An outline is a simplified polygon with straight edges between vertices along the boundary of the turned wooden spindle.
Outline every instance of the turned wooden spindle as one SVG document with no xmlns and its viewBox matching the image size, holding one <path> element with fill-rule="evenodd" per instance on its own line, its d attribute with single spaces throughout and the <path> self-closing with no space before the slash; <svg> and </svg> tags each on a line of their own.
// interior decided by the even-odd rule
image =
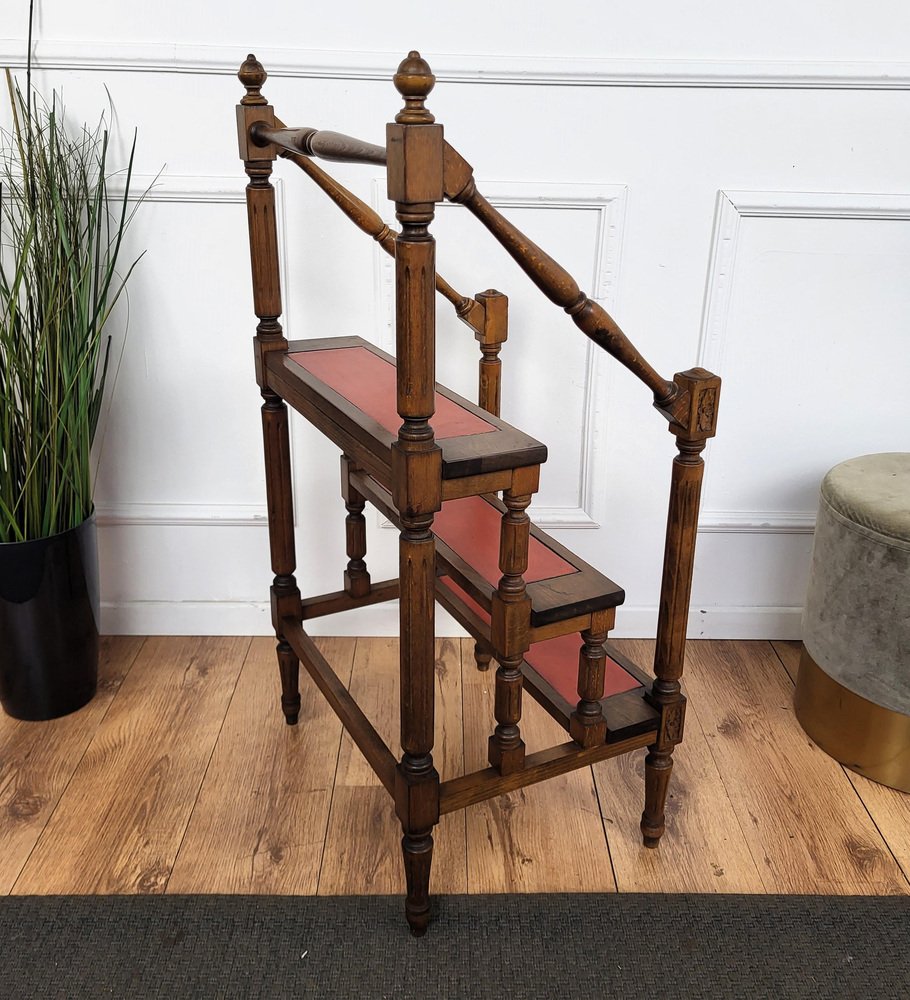
<svg viewBox="0 0 910 1000">
<path fill-rule="evenodd" d="M 688 612 L 692 581 L 700 496 L 704 465 L 701 455 L 708 438 L 715 434 L 721 379 L 702 369 L 696 368 L 676 375 L 676 381 L 685 391 L 689 409 L 670 429 L 675 434 L 678 451 L 673 463 L 654 667 L 656 677 L 649 700 L 661 713 L 661 722 L 656 742 L 650 746 L 646 758 L 646 794 L 641 826 L 645 847 L 656 847 L 664 831 L 664 808 L 672 766 L 672 750 L 682 740 L 686 701 L 681 691 L 680 679 L 683 673 Z"/>
<path fill-rule="evenodd" d="M 249 129 L 258 120 L 272 121 L 273 110 L 260 92 L 268 74 L 251 53 L 237 74 L 246 91 L 237 109 L 240 153 L 249 181 L 246 191 L 251 251 L 254 309 L 259 320 L 255 339 L 257 376 L 263 399 L 262 414 L 271 561 L 274 578 L 271 590 L 272 623 L 275 631 L 282 688 L 281 704 L 288 725 L 297 723 L 300 704 L 298 685 L 299 661 L 284 637 L 281 621 L 284 616 L 301 617 L 301 597 L 294 574 L 296 565 L 287 406 L 282 399 L 268 386 L 264 358 L 268 352 L 288 348 L 279 319 L 282 311 L 279 270 L 274 188 L 270 181 L 274 151 L 259 149 L 249 138 Z"/>
<path fill-rule="evenodd" d="M 481 671 L 488 671 L 492 660 L 492 652 L 486 647 L 475 641 L 474 650 L 474 656 L 477 669 Z"/>
<path fill-rule="evenodd" d="M 435 658 L 434 616 L 435 594 L 435 546 L 432 530 L 434 512 L 441 508 L 441 454 L 430 423 L 435 407 L 435 247 L 429 228 L 437 201 L 442 199 L 442 132 L 424 103 L 435 81 L 428 64 L 414 51 L 400 65 L 394 82 L 406 105 L 387 128 L 388 190 L 402 228 L 395 242 L 396 291 L 397 405 L 402 424 L 392 448 L 392 494 L 401 524 L 399 547 L 401 744 L 403 753 L 396 772 L 395 807 L 403 829 L 402 845 L 407 888 L 405 913 L 413 934 L 424 934 L 429 920 L 429 881 L 433 847 L 432 829 L 439 819 L 439 777 L 433 763 Z"/>
<path fill-rule="evenodd" d="M 606 653 L 604 646 L 607 636 L 607 629 L 593 628 L 581 632 L 583 644 L 579 652 L 578 687 L 579 702 L 570 719 L 570 733 L 575 741 L 585 748 L 605 743 L 607 736 L 607 725 L 603 715 L 601 701 L 604 696 Z"/>
<path fill-rule="evenodd" d="M 508 298 L 503 293 L 490 289 L 477 294 L 476 299 L 483 307 L 483 328 L 475 333 L 475 339 L 479 342 L 482 354 L 479 364 L 478 404 L 484 409 L 496 416 L 500 416 L 501 400 L 501 375 L 502 363 L 499 357 L 500 350 L 508 335 Z"/>
<path fill-rule="evenodd" d="M 519 770 L 524 766 L 525 745 L 520 732 L 523 679 L 521 669 L 524 653 L 529 647 L 530 599 L 527 595 L 524 574 L 527 569 L 530 534 L 530 520 L 526 511 L 539 484 L 539 466 L 515 470 L 511 487 L 502 494 L 506 510 L 501 523 L 499 566 L 503 574 L 492 597 L 491 616 L 491 641 L 498 666 L 495 677 L 494 714 L 497 724 L 488 744 L 489 763 L 504 775 Z"/>
<path fill-rule="evenodd" d="M 344 590 L 353 597 L 364 597 L 371 592 L 371 579 L 365 561 L 367 549 L 366 530 L 366 521 L 363 513 L 367 499 L 352 485 L 351 474 L 357 471 L 355 465 L 347 455 L 341 455 L 341 471 L 342 493 L 347 512 L 346 523 L 346 550 L 349 560 L 344 575 Z"/>
</svg>

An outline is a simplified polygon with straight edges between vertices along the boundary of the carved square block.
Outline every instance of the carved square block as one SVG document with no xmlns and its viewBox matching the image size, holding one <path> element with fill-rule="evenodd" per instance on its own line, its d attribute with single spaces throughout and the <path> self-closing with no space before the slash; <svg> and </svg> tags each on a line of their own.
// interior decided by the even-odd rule
<svg viewBox="0 0 910 1000">
<path fill-rule="evenodd" d="M 387 129 L 387 169 L 388 197 L 394 202 L 419 203 L 435 203 L 443 200 L 443 130 L 441 125 L 412 125 L 388 124 Z"/>
<path fill-rule="evenodd" d="M 391 453 L 392 491 L 394 505 L 402 516 L 411 517 L 440 510 L 442 502 L 442 452 L 434 443 L 429 448 L 407 449 L 397 440 L 392 444 Z"/>
<path fill-rule="evenodd" d="M 721 382 L 719 377 L 702 368 L 693 368 L 675 375 L 675 382 L 688 393 L 688 407 L 676 426 L 670 427 L 674 433 L 691 440 L 698 440 L 714 436 L 716 432 L 716 424 Z"/>
<path fill-rule="evenodd" d="M 407 774 L 399 763 L 395 773 L 395 784 L 394 797 L 396 813 L 404 828 L 413 831 L 431 829 L 439 820 L 439 776 L 435 768 L 424 775 L 416 778 Z"/>
<path fill-rule="evenodd" d="M 276 160 L 277 152 L 275 147 L 270 144 L 262 147 L 258 146 L 250 139 L 249 130 L 253 124 L 262 123 L 271 128 L 275 128 L 274 108 L 270 105 L 237 105 L 237 116 L 239 153 L 241 159 L 245 161 L 254 160 Z"/>
</svg>

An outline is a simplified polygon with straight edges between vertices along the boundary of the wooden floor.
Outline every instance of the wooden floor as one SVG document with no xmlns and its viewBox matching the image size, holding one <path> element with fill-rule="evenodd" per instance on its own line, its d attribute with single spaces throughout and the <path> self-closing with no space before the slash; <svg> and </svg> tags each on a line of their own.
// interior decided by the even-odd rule
<svg viewBox="0 0 910 1000">
<path fill-rule="evenodd" d="M 402 889 L 398 827 L 388 798 L 307 677 L 303 677 L 301 724 L 288 728 L 281 718 L 272 640 L 257 638 L 119 638 L 105 639 L 101 690 L 93 702 L 77 714 L 49 723 L 21 723 L 0 715 L 0 893 L 399 893 Z M 841 768 L 812 744 L 793 718 L 792 691 L 797 648 L 793 643 L 698 641 L 689 644 L 686 684 L 690 698 L 686 739 L 676 754 L 666 833 L 658 852 L 641 848 L 638 827 L 643 791 L 643 753 L 597 765 L 444 817 L 436 841 L 432 889 L 442 892 L 652 891 L 910 894 L 910 797 L 869 782 Z M 490 726 L 492 674 L 475 671 L 469 641 L 439 640 L 437 661 L 438 705 L 436 763 L 444 778 L 482 766 Z M 397 745 L 397 640 L 329 638 L 318 643 L 392 746 Z M 530 751 L 564 739 L 564 733 L 527 698 L 522 730 Z M 640 663 L 648 660 L 649 642 L 618 643 Z"/>
</svg>

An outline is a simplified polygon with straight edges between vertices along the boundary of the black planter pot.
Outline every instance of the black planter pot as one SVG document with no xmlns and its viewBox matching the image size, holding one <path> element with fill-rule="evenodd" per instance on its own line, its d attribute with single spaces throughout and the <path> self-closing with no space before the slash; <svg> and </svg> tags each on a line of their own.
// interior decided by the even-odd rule
<svg viewBox="0 0 910 1000">
<path fill-rule="evenodd" d="M 7 714 L 21 720 L 44 720 L 66 715 L 84 706 L 94 695 L 97 688 L 99 642 L 98 621 L 99 593 L 96 525 L 94 514 L 78 527 L 47 538 L 23 542 L 0 543 L 0 703 Z"/>
</svg>

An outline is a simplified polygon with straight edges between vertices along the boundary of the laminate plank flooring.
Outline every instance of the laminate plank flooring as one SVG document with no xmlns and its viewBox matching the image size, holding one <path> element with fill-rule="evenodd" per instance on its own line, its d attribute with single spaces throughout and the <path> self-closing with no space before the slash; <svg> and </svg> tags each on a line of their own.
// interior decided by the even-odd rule
<svg viewBox="0 0 910 1000">
<path fill-rule="evenodd" d="M 0 894 L 8 894 L 46 826 L 143 644 L 141 637 L 105 637 L 101 643 L 98 690 L 94 699 L 81 710 L 59 719 L 45 722 L 21 722 L 0 713 Z"/>
<path fill-rule="evenodd" d="M 255 638 L 247 656 L 167 887 L 169 893 L 315 894 L 318 882 L 342 729 L 341 723 L 304 670 L 300 682 L 301 708 L 298 726 L 283 725 L 275 710 L 281 698 L 274 639 Z M 350 679 L 355 647 L 354 638 L 316 639 L 319 648 L 346 683 Z"/>
<path fill-rule="evenodd" d="M 877 783 L 845 767 L 844 772 L 885 841 L 905 876 L 910 880 L 910 795 Z M 774 641 L 772 646 L 794 683 L 797 679 L 801 644 L 797 642 Z"/>
<path fill-rule="evenodd" d="M 340 893 L 401 892 L 400 830 L 390 800 L 306 675 L 301 675 L 301 725 L 288 728 L 280 712 L 273 642 L 267 639 L 158 637 L 105 639 L 100 694 L 79 713 L 48 723 L 22 723 L 0 716 L 0 893 L 103 893 L 170 892 Z M 685 741 L 676 751 L 666 836 L 657 852 L 640 847 L 643 753 L 605 762 L 445 817 L 437 830 L 432 886 L 433 892 L 614 891 L 910 893 L 910 798 L 847 772 L 812 744 L 793 717 L 791 676 L 800 648 L 792 643 L 691 641 L 685 681 L 690 700 Z M 469 640 L 437 640 L 436 764 L 444 778 L 485 765 L 494 672 L 476 672 Z M 398 744 L 397 641 L 386 639 L 319 639 L 320 647 L 394 750 Z M 527 696 L 522 731 L 530 751 L 566 739 L 559 727 Z M 626 641 L 626 653 L 647 664 L 650 643 Z"/>
<path fill-rule="evenodd" d="M 187 638 L 154 637 L 146 640 L 13 887 L 13 894 L 99 893 L 151 893 L 164 891 L 251 640 L 231 637 Z"/>
<path fill-rule="evenodd" d="M 559 892 L 578 891 L 609 892 L 617 889 L 590 766 L 468 807 L 466 813 L 468 852 L 468 883 L 470 892 Z M 465 712 L 464 716 L 465 763 L 469 771 L 487 768 L 487 741 L 495 725 L 493 714 L 495 660 L 488 671 L 477 671 L 473 656 L 474 640 L 462 640 Z M 527 694 L 523 695 L 521 731 L 528 754 L 568 740 L 565 731 Z"/>
<path fill-rule="evenodd" d="M 645 751 L 598 763 L 593 770 L 609 840 L 619 892 L 668 892 L 673 891 L 759 893 L 764 891 L 762 879 L 749 849 L 737 815 L 699 719 L 697 706 L 690 701 L 687 706 L 684 740 L 676 750 L 666 809 L 666 831 L 658 850 L 644 848 L 640 838 L 628 835 L 639 824 L 643 803 Z M 653 661 L 653 641 L 627 640 L 614 643 L 625 655 L 641 665 Z"/>
<path fill-rule="evenodd" d="M 902 894 L 910 892 L 910 886 L 839 764 L 812 743 L 795 720 L 792 703 L 794 684 L 768 642 L 703 641 L 690 643 L 687 653 L 686 688 L 700 720 L 767 893 Z"/>
<path fill-rule="evenodd" d="M 391 799 L 350 738 L 345 733 L 339 754 L 322 870 L 318 890 L 320 894 L 401 893 L 405 890 L 400 846 L 401 830 Z M 368 718 L 390 747 L 399 746 L 398 639 L 358 640 L 350 689 Z M 434 761 L 442 779 L 454 776 L 463 770 L 462 739 L 461 654 L 459 640 L 439 639 L 436 643 L 436 707 Z M 434 832 L 433 892 L 462 893 L 466 891 L 465 814 L 455 813 L 444 816 Z"/>
</svg>

